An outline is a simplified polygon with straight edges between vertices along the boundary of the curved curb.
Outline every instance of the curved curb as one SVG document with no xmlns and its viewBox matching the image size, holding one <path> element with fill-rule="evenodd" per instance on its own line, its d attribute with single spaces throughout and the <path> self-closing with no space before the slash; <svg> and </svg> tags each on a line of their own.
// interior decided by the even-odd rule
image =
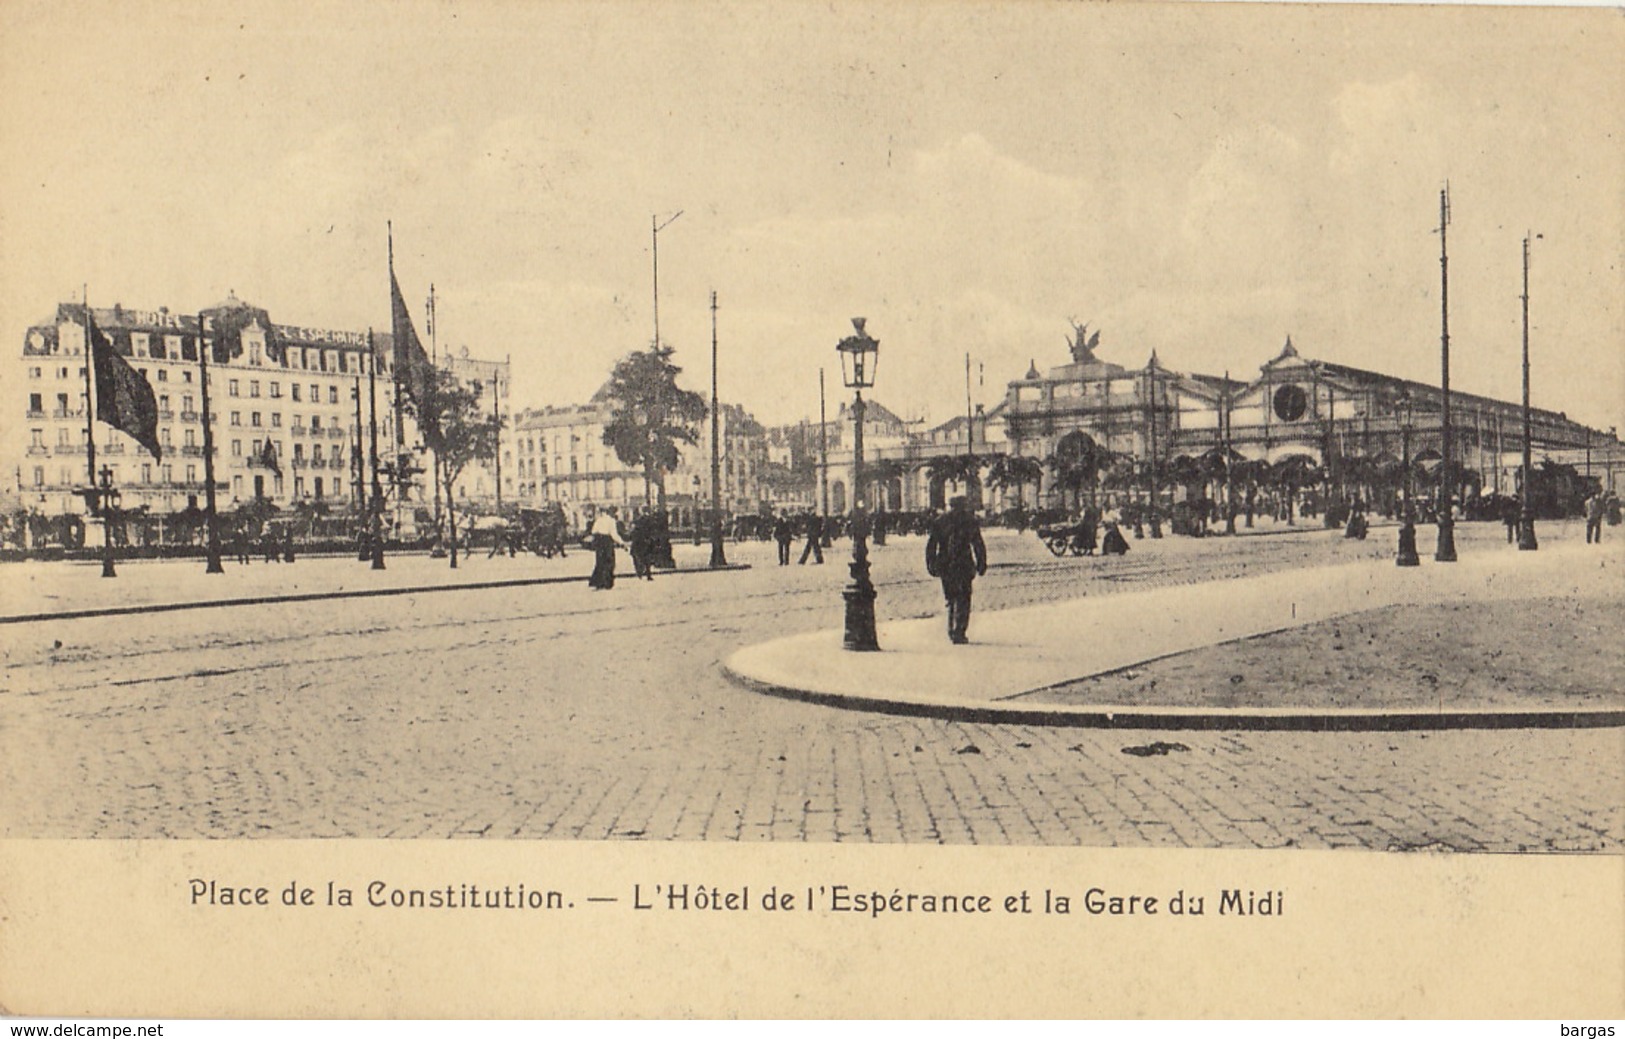
<svg viewBox="0 0 1625 1039">
<path fill-rule="evenodd" d="M 1275 708 L 1212 708 L 1050 705 L 1042 707 L 1010 707 L 987 702 L 951 701 L 876 695 L 849 695 L 796 688 L 751 677 L 722 662 L 721 670 L 730 680 L 757 693 L 842 709 L 963 722 L 1080 728 L 1228 731 L 1300 731 L 1323 732 L 1410 731 L 1533 728 L 1600 728 L 1625 726 L 1625 709 L 1599 708 L 1572 710 L 1485 709 L 1444 711 Z"/>
</svg>

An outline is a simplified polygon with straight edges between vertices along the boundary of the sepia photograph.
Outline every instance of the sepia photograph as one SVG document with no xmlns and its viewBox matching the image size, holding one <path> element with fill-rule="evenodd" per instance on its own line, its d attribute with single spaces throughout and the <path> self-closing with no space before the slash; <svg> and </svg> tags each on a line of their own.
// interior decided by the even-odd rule
<svg viewBox="0 0 1625 1039">
<path fill-rule="evenodd" d="M 0 678 L 0 924 L 0 1013 L 211 1016 L 982 1016 L 942 978 L 899 987 L 939 1005 L 840 985 L 896 957 L 925 972 L 942 944 L 1065 950 L 1061 926 L 1137 928 L 1121 971 L 1147 971 L 1184 915 L 1210 966 L 1258 943 L 1286 957 L 1329 927 L 1370 926 L 1362 957 L 1419 928 L 1471 964 L 1497 945 L 1543 965 L 1512 985 L 1482 973 L 1447 996 L 1372 981 L 1277 1000 L 1213 982 L 1192 999 L 1076 991 L 1041 971 L 1030 1002 L 1004 992 L 989 1014 L 1452 1016 L 1621 1012 L 1625 825 L 1625 441 L 1625 90 L 1617 9 L 1154 3 L 50 3 L 0 8 Z M 466 909 L 488 922 L 439 943 L 479 963 L 607 927 L 628 961 L 707 960 L 721 913 L 807 913 L 806 946 L 855 960 L 808 970 L 808 994 L 631 997 L 567 985 L 440 1001 L 367 948 L 417 963 L 443 920 Z M 281 964 L 300 992 L 252 998 L 132 963 L 206 963 L 257 943 L 370 964 L 349 988 Z M 1365 925 L 1370 902 L 1336 901 L 1341 871 L 1432 908 Z M 83 920 L 117 933 L 106 968 L 73 978 L 61 965 Z M 791 961 L 753 916 L 749 943 L 764 973 Z M 1033 943 L 981 916 L 1046 916 Z M 1542 909 L 1480 900 L 1553 884 Z M 1547 955 L 1569 923 L 1603 939 Z"/>
</svg>

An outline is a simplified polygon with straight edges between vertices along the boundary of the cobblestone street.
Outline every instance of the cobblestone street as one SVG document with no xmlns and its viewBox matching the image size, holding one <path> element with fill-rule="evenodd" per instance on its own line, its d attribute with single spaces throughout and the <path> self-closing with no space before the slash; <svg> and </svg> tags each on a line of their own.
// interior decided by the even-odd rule
<svg viewBox="0 0 1625 1039">
<path fill-rule="evenodd" d="M 755 695 L 724 680 L 717 663 L 741 645 L 839 624 L 846 544 L 822 567 L 775 567 L 770 544 L 730 545 L 730 559 L 753 570 L 622 582 L 606 594 L 575 584 L 181 611 L 156 615 L 18 624 L 7 628 L 0 708 L 0 831 L 7 837 L 434 837 L 864 841 L 1148 846 L 1587 851 L 1621 848 L 1625 736 L 1619 729 L 1458 731 L 1422 733 L 1150 732 L 962 724 L 845 711 Z M 977 588 L 978 610 L 1389 554 L 1391 531 L 1361 544 L 1324 532 L 1250 538 L 1140 542 L 1125 560 L 1051 559 L 1031 535 L 990 537 L 994 566 Z M 882 617 L 932 616 L 942 607 L 911 538 L 875 551 Z M 502 560 L 471 563 L 470 580 L 501 576 Z M 1462 551 L 1498 551 L 1494 541 L 1470 534 Z M 305 560 L 298 567 L 356 567 L 352 560 Z M 1161 741 L 1167 753 L 1123 753 Z"/>
</svg>

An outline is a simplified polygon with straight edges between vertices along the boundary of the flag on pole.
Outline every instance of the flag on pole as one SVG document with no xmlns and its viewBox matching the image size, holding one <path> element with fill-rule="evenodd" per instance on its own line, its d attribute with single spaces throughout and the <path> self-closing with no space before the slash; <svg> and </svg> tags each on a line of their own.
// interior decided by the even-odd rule
<svg viewBox="0 0 1625 1039">
<path fill-rule="evenodd" d="M 394 364 L 397 383 L 414 404 L 419 428 L 427 445 L 437 450 L 440 445 L 439 430 L 434 408 L 434 368 L 417 334 L 391 264 L 390 270 Z"/>
<path fill-rule="evenodd" d="M 107 336 L 99 329 L 87 307 L 85 319 L 96 393 L 95 415 L 98 420 L 130 435 L 157 460 L 162 460 L 157 431 L 157 406 L 154 391 L 144 376 L 137 372 L 114 348 Z"/>
<path fill-rule="evenodd" d="M 274 442 L 267 438 L 264 442 L 258 459 L 261 465 L 271 470 L 279 477 L 283 475 L 279 465 Z"/>
</svg>

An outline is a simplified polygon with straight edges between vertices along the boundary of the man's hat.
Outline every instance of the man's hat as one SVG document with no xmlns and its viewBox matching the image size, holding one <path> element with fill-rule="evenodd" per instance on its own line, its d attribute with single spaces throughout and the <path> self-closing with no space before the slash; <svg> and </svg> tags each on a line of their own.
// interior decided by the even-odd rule
<svg viewBox="0 0 1625 1039">
<path fill-rule="evenodd" d="M 958 508 L 968 504 L 968 497 L 960 495 L 951 497 L 948 504 L 950 508 Z"/>
</svg>

